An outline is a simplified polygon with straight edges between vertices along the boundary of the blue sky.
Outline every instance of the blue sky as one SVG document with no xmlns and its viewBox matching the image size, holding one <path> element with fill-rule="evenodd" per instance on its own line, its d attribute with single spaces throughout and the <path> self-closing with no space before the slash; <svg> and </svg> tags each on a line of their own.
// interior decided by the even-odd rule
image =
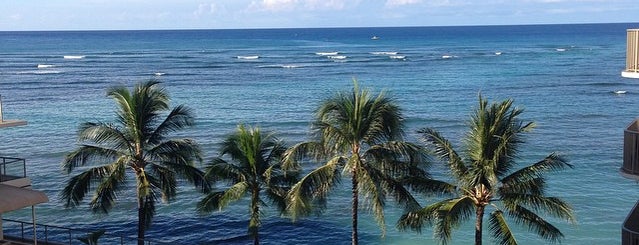
<svg viewBox="0 0 639 245">
<path fill-rule="evenodd" d="M 639 22 L 639 0 L 47 0 L 13 0 L 0 3 L 0 31 L 27 30 L 93 30 L 116 29 L 217 29 L 242 28 L 355 27 L 386 26 L 432 26 L 477 25 L 533 24 Z"/>
</svg>

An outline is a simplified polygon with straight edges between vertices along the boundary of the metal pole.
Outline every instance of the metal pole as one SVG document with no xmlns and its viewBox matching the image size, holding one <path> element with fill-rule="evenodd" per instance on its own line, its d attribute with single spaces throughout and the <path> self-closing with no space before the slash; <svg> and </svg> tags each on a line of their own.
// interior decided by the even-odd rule
<svg viewBox="0 0 639 245">
<path fill-rule="evenodd" d="M 0 94 L 0 122 L 3 122 L 4 121 L 3 118 L 2 101 L 2 98 Z"/>
<path fill-rule="evenodd" d="M 35 206 L 32 206 L 32 212 L 33 228 L 33 239 L 34 245 L 37 245 L 37 240 L 36 227 L 35 210 Z"/>
<path fill-rule="evenodd" d="M 0 213 L 0 240 L 4 240 L 3 231 L 2 217 L 2 213 Z"/>
</svg>

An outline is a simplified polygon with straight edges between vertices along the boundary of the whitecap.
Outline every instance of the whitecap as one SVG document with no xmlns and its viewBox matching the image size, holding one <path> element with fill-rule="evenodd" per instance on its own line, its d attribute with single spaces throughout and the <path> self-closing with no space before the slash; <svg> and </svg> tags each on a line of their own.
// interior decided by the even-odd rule
<svg viewBox="0 0 639 245">
<path fill-rule="evenodd" d="M 156 76 L 162 76 L 166 74 L 166 73 L 161 72 L 157 72 L 153 74 Z"/>
<path fill-rule="evenodd" d="M 61 73 L 61 71 L 53 70 L 35 70 L 33 71 L 25 71 L 17 72 L 17 74 L 33 74 L 37 75 L 46 74 L 57 74 Z"/>
<path fill-rule="evenodd" d="M 388 57 L 391 59 L 398 59 L 402 60 L 406 58 L 406 56 L 400 55 L 392 55 Z"/>
<path fill-rule="evenodd" d="M 299 65 L 281 65 L 282 68 L 286 68 L 290 69 L 303 67 Z"/>
<path fill-rule="evenodd" d="M 339 52 L 317 52 L 314 54 L 321 56 L 333 56 L 338 55 Z"/>
<path fill-rule="evenodd" d="M 66 55 L 62 57 L 65 59 L 82 59 L 86 57 L 82 55 L 81 55 Z"/>
<path fill-rule="evenodd" d="M 335 59 L 340 60 L 348 58 L 346 57 L 348 56 L 340 55 L 329 55 L 331 56 L 326 56 L 330 59 Z"/>
<path fill-rule="evenodd" d="M 277 64 L 275 65 L 266 65 L 258 66 L 258 68 L 282 68 L 291 69 L 304 67 L 300 65 L 288 64 Z"/>
<path fill-rule="evenodd" d="M 567 50 L 564 48 L 557 48 L 556 51 L 559 52 L 563 52 Z"/>
<path fill-rule="evenodd" d="M 256 55 L 252 55 L 250 56 L 237 56 L 237 59 L 252 60 L 258 59 L 260 57 Z"/>
<path fill-rule="evenodd" d="M 450 59 L 454 57 L 451 55 L 444 55 L 440 58 L 445 59 Z"/>
<path fill-rule="evenodd" d="M 370 54 L 377 55 L 397 55 L 398 52 L 381 51 L 380 51 L 376 52 L 370 52 Z"/>
<path fill-rule="evenodd" d="M 41 69 L 44 68 L 51 68 L 55 67 L 55 65 L 45 64 L 39 64 L 38 63 L 37 68 Z"/>
</svg>

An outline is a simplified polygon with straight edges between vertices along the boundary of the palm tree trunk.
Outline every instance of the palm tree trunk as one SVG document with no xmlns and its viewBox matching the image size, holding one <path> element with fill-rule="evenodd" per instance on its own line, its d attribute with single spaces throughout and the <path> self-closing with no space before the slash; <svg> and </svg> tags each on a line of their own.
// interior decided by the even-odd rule
<svg viewBox="0 0 639 245">
<path fill-rule="evenodd" d="M 482 233 L 483 217 L 485 209 L 485 206 L 477 206 L 476 213 L 475 235 L 475 245 L 481 245 L 482 243 Z"/>
<path fill-rule="evenodd" d="M 145 231 L 145 222 L 146 224 L 145 217 L 146 217 L 144 207 L 145 207 L 144 203 L 143 198 L 138 198 L 138 245 L 144 245 Z"/>
<path fill-rule="evenodd" d="M 252 208 L 251 212 L 252 212 L 251 216 L 258 215 L 259 215 L 259 189 L 255 188 L 252 193 Z M 255 227 L 251 227 L 249 228 L 253 231 L 252 237 L 253 235 L 254 241 L 254 245 L 259 245 L 259 237 L 258 224 L 250 224 L 250 225 Z"/>
<path fill-rule="evenodd" d="M 352 182 L 352 245 L 357 245 L 358 243 L 358 231 L 357 227 L 358 223 L 358 187 L 357 170 L 356 167 L 353 171 Z"/>
</svg>

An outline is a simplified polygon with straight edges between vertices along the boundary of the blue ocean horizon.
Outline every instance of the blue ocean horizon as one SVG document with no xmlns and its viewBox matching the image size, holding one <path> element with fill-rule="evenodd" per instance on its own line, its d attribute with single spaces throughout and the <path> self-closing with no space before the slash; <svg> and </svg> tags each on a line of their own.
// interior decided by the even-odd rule
<svg viewBox="0 0 639 245">
<path fill-rule="evenodd" d="M 404 110 L 407 140 L 420 142 L 416 130 L 425 127 L 435 128 L 459 147 L 471 112 L 476 108 L 479 94 L 492 101 L 513 98 L 518 107 L 525 108 L 521 119 L 537 122 L 537 129 L 527 135 L 519 161 L 522 166 L 532 163 L 555 151 L 565 155 L 575 168 L 549 175 L 549 193 L 563 198 L 574 207 L 577 224 L 553 220 L 565 235 L 563 244 L 618 244 L 621 240 L 621 224 L 639 196 L 639 184 L 621 177 L 618 170 L 622 163 L 623 130 L 639 113 L 639 81 L 620 77 L 625 64 L 626 29 L 639 27 L 639 23 L 615 23 L 611 24 L 577 24 L 498 26 L 340 28 L 220 30 L 70 31 L 0 32 L 0 85 L 5 119 L 25 119 L 28 126 L 2 129 L 0 155 L 26 158 L 28 175 L 33 180 L 33 188 L 46 192 L 51 202 L 36 206 L 39 223 L 89 230 L 106 229 L 108 233 L 134 237 L 136 233 L 135 201 L 132 192 L 123 192 L 110 215 L 93 215 L 85 204 L 75 209 L 65 209 L 58 193 L 68 178 L 59 167 L 63 156 L 76 146 L 78 124 L 87 121 L 113 121 L 115 105 L 104 93 L 111 86 L 129 86 L 150 79 L 160 80 L 172 97 L 172 107 L 183 103 L 195 110 L 197 126 L 179 134 L 193 138 L 202 146 L 207 160 L 217 155 L 218 142 L 241 122 L 273 131 L 290 145 L 308 139 L 310 122 L 320 101 L 338 91 L 351 90 L 354 80 L 374 91 L 387 91 Z M 251 244 L 247 234 L 248 202 L 238 202 L 224 211 L 203 216 L 196 213 L 195 204 L 203 197 L 187 185 L 183 185 L 175 201 L 160 205 L 152 227 L 146 235 L 153 240 L 186 244 Z M 345 185 L 331 194 L 326 213 L 292 223 L 271 207 L 265 208 L 261 234 L 263 244 L 350 244 L 350 195 Z M 387 232 L 385 238 L 365 208 L 360 214 L 360 239 L 365 244 L 398 244 L 435 243 L 430 227 L 420 233 L 398 231 L 394 226 L 402 211 L 389 200 L 386 215 Z M 454 232 L 452 244 L 467 244 L 473 241 L 472 221 Z M 523 244 L 546 244 L 524 227 L 515 226 L 517 240 Z M 30 209 L 3 214 L 3 218 L 30 221 Z M 435 163 L 430 171 L 437 178 L 447 178 L 444 167 Z M 420 196 L 420 201 L 424 206 L 438 198 Z M 627 94 L 614 94 L 615 90 L 626 90 Z M 492 242 L 486 230 L 485 242 Z"/>
</svg>

